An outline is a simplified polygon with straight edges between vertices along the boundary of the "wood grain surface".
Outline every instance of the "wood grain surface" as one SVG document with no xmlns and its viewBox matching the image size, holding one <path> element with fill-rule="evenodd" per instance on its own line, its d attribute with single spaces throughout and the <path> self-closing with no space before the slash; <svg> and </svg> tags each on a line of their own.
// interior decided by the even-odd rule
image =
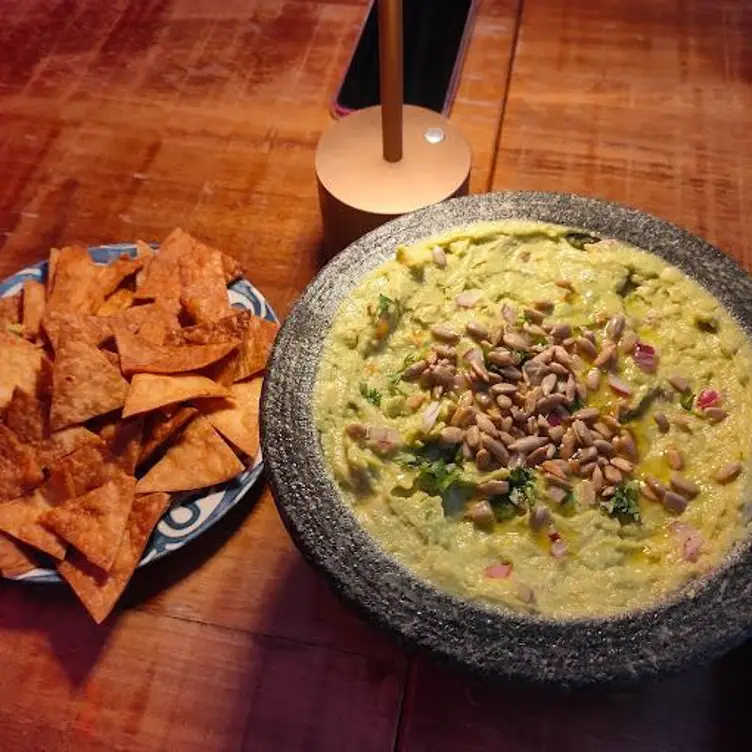
<svg viewBox="0 0 752 752">
<path fill-rule="evenodd" d="M 752 690 L 752 651 L 745 646 L 712 665 L 657 683 L 623 689 L 565 695 L 481 684 L 408 655 L 341 605 L 299 556 L 283 528 L 264 483 L 224 520 L 189 546 L 139 572 L 113 617 L 97 628 L 64 588 L 0 583 L 0 750 L 43 750 L 453 750 L 744 750 L 744 699 Z M 178 225 L 236 256 L 281 317 L 322 263 L 313 161 L 316 142 L 330 121 L 330 103 L 366 10 L 366 0 L 18 0 L 5 6 L 0 32 L 0 278 L 46 256 L 51 245 L 159 239 Z M 752 231 L 746 221 L 752 165 L 752 3 L 732 0 L 482 0 L 452 117 L 469 139 L 473 153 L 472 190 L 522 188 L 574 191 L 626 202 L 698 231 L 752 269 Z"/>
</svg>

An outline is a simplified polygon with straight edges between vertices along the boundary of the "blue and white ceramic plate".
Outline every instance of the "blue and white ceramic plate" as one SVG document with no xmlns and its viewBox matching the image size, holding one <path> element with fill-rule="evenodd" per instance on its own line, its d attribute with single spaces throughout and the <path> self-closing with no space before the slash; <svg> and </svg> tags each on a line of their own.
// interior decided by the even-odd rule
<svg viewBox="0 0 752 752">
<path fill-rule="evenodd" d="M 158 524 L 146 548 L 139 566 L 143 566 L 181 548 L 213 525 L 241 500 L 260 475 L 264 466 L 260 450 L 251 466 L 231 481 L 195 492 L 173 494 L 171 506 Z M 233 307 L 249 309 L 257 316 L 275 322 L 279 321 L 262 294 L 245 279 L 241 279 L 231 284 L 227 291 Z M 25 280 L 45 280 L 47 271 L 47 261 L 23 269 L 0 283 L 0 298 L 19 293 Z M 133 244 L 114 244 L 89 248 L 91 255 L 96 263 L 106 265 L 124 253 L 135 256 L 137 247 Z M 60 578 L 54 569 L 37 568 L 13 579 L 41 583 L 61 582 Z"/>
</svg>

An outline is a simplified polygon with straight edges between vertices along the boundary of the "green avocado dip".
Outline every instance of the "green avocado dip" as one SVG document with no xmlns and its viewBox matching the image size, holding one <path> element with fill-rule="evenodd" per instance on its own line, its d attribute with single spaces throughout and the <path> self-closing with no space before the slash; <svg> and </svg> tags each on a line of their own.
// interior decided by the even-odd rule
<svg viewBox="0 0 752 752">
<path fill-rule="evenodd" d="M 324 454 L 342 495 L 361 524 L 385 550 L 415 574 L 460 597 L 558 618 L 607 615 L 650 605 L 718 566 L 744 533 L 749 510 L 741 504 L 748 475 L 751 353 L 744 334 L 720 304 L 695 282 L 651 253 L 567 228 L 526 222 L 502 222 L 471 227 L 397 249 L 396 256 L 369 274 L 340 307 L 327 342 L 317 378 L 314 412 Z"/>
</svg>

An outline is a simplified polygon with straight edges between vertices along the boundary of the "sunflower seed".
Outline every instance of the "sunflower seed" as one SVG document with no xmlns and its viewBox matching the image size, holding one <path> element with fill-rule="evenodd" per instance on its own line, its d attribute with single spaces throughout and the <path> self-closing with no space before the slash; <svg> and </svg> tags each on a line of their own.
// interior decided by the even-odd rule
<svg viewBox="0 0 752 752">
<path fill-rule="evenodd" d="M 557 382 L 556 374 L 551 373 L 545 376 L 541 382 L 541 389 L 544 396 L 550 395 L 555 387 Z"/>
<path fill-rule="evenodd" d="M 603 473 L 600 467 L 596 465 L 593 471 L 592 477 L 591 479 L 596 493 L 602 489 L 604 480 L 603 477 Z"/>
<path fill-rule="evenodd" d="M 529 467 L 537 465 L 544 461 L 548 458 L 548 445 L 546 446 L 542 446 L 528 454 L 525 460 L 525 464 Z"/>
<path fill-rule="evenodd" d="M 518 390 L 516 386 L 512 384 L 506 383 L 499 383 L 490 387 L 489 391 L 495 396 L 515 394 Z"/>
<path fill-rule="evenodd" d="M 594 439 L 593 444 L 599 453 L 609 458 L 613 457 L 616 451 L 613 445 L 609 442 L 604 439 Z"/>
<path fill-rule="evenodd" d="M 503 465 L 509 464 L 509 454 L 506 447 L 500 442 L 484 434 L 481 437 L 481 442 L 484 448 L 492 455 Z"/>
<path fill-rule="evenodd" d="M 552 519 L 550 511 L 546 505 L 538 503 L 533 508 L 530 514 L 529 523 L 534 530 L 539 530 L 551 523 Z"/>
<path fill-rule="evenodd" d="M 682 376 L 678 375 L 672 375 L 667 378 L 672 387 L 678 392 L 682 394 L 690 390 L 690 385 L 688 380 Z"/>
<path fill-rule="evenodd" d="M 578 352 L 583 356 L 591 360 L 595 359 L 597 355 L 597 350 L 594 344 L 588 339 L 584 337 L 578 337 L 575 341 L 575 346 Z"/>
<path fill-rule="evenodd" d="M 656 413 L 653 418 L 657 426 L 660 433 L 666 433 L 669 431 L 670 427 L 669 421 L 664 413 Z"/>
<path fill-rule="evenodd" d="M 547 488 L 547 494 L 551 500 L 558 504 L 562 504 L 568 496 L 568 490 L 554 485 L 552 485 Z"/>
<path fill-rule="evenodd" d="M 596 492 L 593 483 L 590 481 L 584 481 L 580 484 L 579 489 L 578 497 L 581 504 L 585 506 L 592 506 L 595 502 L 595 496 Z"/>
<path fill-rule="evenodd" d="M 617 315 L 610 320 L 606 326 L 606 336 L 613 341 L 617 343 L 623 332 L 625 323 L 625 317 L 622 315 Z"/>
<path fill-rule="evenodd" d="M 683 512 L 686 508 L 688 503 L 686 498 L 672 491 L 666 491 L 662 498 L 663 506 L 669 511 L 679 514 Z"/>
<path fill-rule="evenodd" d="M 622 473 L 615 467 L 611 465 L 607 465 L 603 470 L 604 475 L 606 479 L 610 484 L 617 485 L 622 482 L 623 478 Z"/>
<path fill-rule="evenodd" d="M 471 321 L 466 326 L 466 331 L 473 339 L 482 340 L 489 338 L 489 333 L 486 327 L 475 321 Z"/>
<path fill-rule="evenodd" d="M 565 432 L 564 426 L 554 426 L 549 429 L 548 433 L 549 437 L 555 444 L 559 444 L 561 442 Z"/>
<path fill-rule="evenodd" d="M 580 420 L 587 423 L 596 420 L 600 415 L 600 411 L 596 408 L 590 407 L 588 408 L 583 408 L 575 412 L 572 417 L 577 420 Z"/>
<path fill-rule="evenodd" d="M 670 468 L 674 470 L 681 470 L 684 466 L 684 460 L 679 450 L 673 447 L 669 447 L 666 451 L 665 456 L 666 456 L 666 460 Z"/>
<path fill-rule="evenodd" d="M 593 362 L 594 366 L 601 369 L 607 368 L 616 352 L 616 347 L 613 342 L 605 342 L 600 352 Z"/>
<path fill-rule="evenodd" d="M 586 382 L 587 388 L 591 391 L 597 391 L 600 385 L 601 381 L 601 373 L 598 369 L 594 369 L 589 371 L 586 377 Z"/>
<path fill-rule="evenodd" d="M 717 423 L 723 420 L 727 417 L 727 413 L 724 409 L 717 407 L 709 407 L 702 411 L 702 414 L 712 423 Z"/>
<path fill-rule="evenodd" d="M 475 456 L 475 461 L 476 465 L 479 470 L 486 470 L 490 468 L 491 464 L 491 456 L 488 451 L 484 449 L 480 449 Z"/>
<path fill-rule="evenodd" d="M 451 344 L 455 344 L 459 341 L 460 337 L 457 333 L 450 328 L 444 325 L 434 325 L 431 329 L 432 334 L 438 339 Z"/>
<path fill-rule="evenodd" d="M 530 343 L 529 339 L 521 334 L 511 331 L 504 334 L 502 340 L 504 344 L 512 349 L 526 351 L 530 348 Z"/>
<path fill-rule="evenodd" d="M 525 308 L 523 312 L 527 320 L 534 323 L 539 324 L 543 322 L 545 318 L 544 314 L 537 310 L 529 308 Z"/>
<path fill-rule="evenodd" d="M 676 472 L 671 474 L 670 483 L 673 489 L 689 499 L 695 498 L 699 494 L 700 490 L 699 486 L 685 477 Z"/>
<path fill-rule="evenodd" d="M 735 479 L 740 474 L 742 467 L 740 462 L 732 462 L 720 469 L 715 475 L 715 479 L 718 483 L 725 484 Z"/>
<path fill-rule="evenodd" d="M 493 423 L 486 415 L 480 413 L 476 415 L 476 425 L 481 431 L 495 438 L 497 437 L 498 433 Z"/>
<path fill-rule="evenodd" d="M 496 398 L 496 402 L 500 409 L 505 410 L 505 411 L 510 409 L 512 405 L 512 401 L 507 395 L 503 394 L 499 394 Z"/>
<path fill-rule="evenodd" d="M 449 426 L 451 427 L 446 427 L 440 432 L 439 443 L 444 446 L 452 446 L 461 442 L 464 437 L 464 432 L 461 428 Z"/>
<path fill-rule="evenodd" d="M 509 482 L 502 480 L 491 480 L 477 486 L 478 490 L 484 495 L 489 496 L 502 495 L 508 493 L 509 489 Z"/>
<path fill-rule="evenodd" d="M 367 437 L 368 431 L 365 425 L 358 423 L 351 423 L 346 426 L 345 431 L 350 438 L 357 439 L 363 439 Z"/>
</svg>

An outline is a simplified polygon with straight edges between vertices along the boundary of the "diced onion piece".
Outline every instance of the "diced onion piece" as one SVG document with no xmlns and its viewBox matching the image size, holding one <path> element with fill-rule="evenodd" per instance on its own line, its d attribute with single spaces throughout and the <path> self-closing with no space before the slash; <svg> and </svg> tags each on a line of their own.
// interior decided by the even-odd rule
<svg viewBox="0 0 752 752">
<path fill-rule="evenodd" d="M 650 345 L 639 341 L 634 345 L 633 352 L 633 358 L 637 366 L 643 370 L 648 372 L 652 372 L 656 369 L 657 359 L 656 350 Z"/>
<path fill-rule="evenodd" d="M 466 290 L 456 296 L 455 301 L 458 306 L 465 308 L 473 308 L 482 295 L 482 290 Z"/>
<path fill-rule="evenodd" d="M 617 394 L 623 396 L 629 396 L 632 392 L 631 388 L 624 380 L 613 374 L 609 374 L 607 378 L 609 387 Z"/>
<path fill-rule="evenodd" d="M 555 540 L 551 545 L 550 551 L 551 555 L 555 558 L 561 558 L 566 555 L 567 551 L 566 544 L 561 540 Z"/>
<path fill-rule="evenodd" d="M 422 414 L 421 425 L 423 432 L 427 433 L 432 429 L 436 422 L 441 406 L 439 402 L 431 402 Z"/>
<path fill-rule="evenodd" d="M 702 410 L 719 405 L 720 401 L 720 395 L 715 389 L 706 389 L 701 391 L 697 398 L 697 407 Z"/>
<path fill-rule="evenodd" d="M 513 568 L 512 564 L 507 562 L 502 562 L 486 567 L 484 571 L 486 577 L 493 579 L 506 579 L 511 575 Z"/>
<path fill-rule="evenodd" d="M 562 419 L 561 415 L 557 412 L 550 412 L 546 417 L 547 422 L 554 427 L 559 425 L 562 423 Z"/>
</svg>

